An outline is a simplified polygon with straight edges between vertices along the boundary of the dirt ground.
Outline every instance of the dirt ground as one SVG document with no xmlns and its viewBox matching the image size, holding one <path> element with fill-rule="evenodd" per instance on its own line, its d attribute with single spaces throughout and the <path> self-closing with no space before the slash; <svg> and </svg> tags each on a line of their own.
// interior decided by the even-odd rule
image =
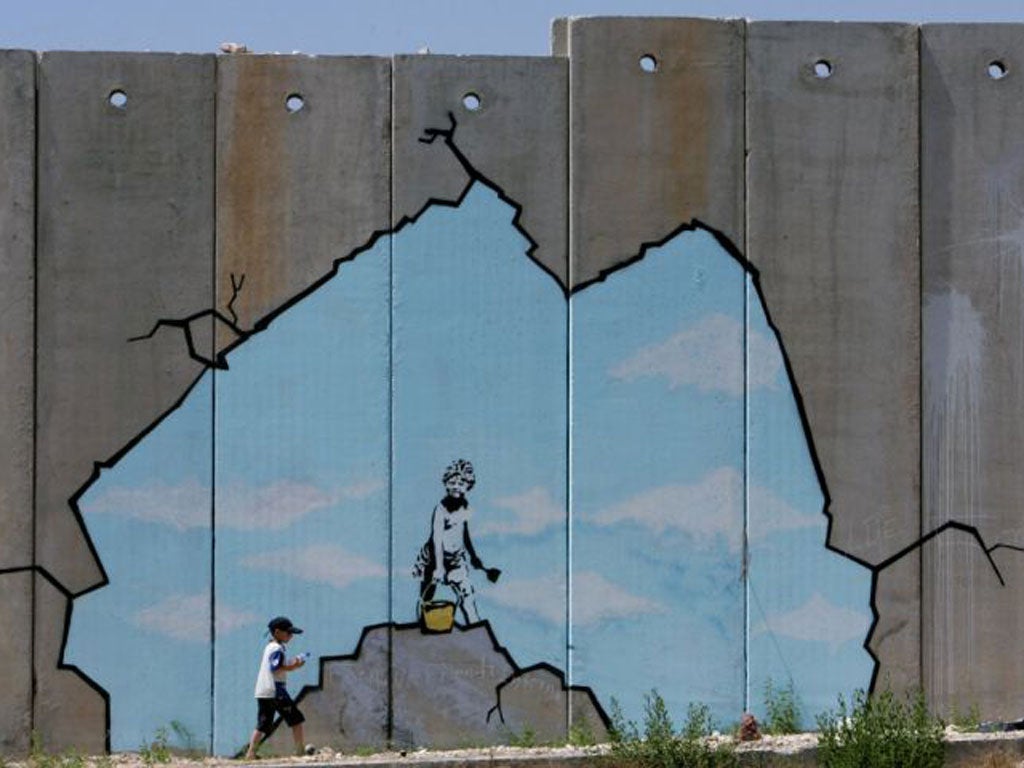
<svg viewBox="0 0 1024 768">
<path fill-rule="evenodd" d="M 604 755 L 610 750 L 606 744 L 587 747 L 499 747 L 442 751 L 421 749 L 413 751 L 355 755 L 337 752 L 329 748 L 318 748 L 312 755 L 297 757 L 263 757 L 254 764 L 260 768 L 314 766 L 356 766 L 449 764 L 463 766 L 467 763 L 491 763 L 497 760 L 504 763 L 515 760 L 544 762 Z M 84 757 L 70 755 L 46 756 L 20 761 L 1 763 L 9 768 L 162 768 L 212 768 L 253 764 L 239 759 L 205 757 L 201 758 L 172 755 L 167 763 L 136 753 L 116 753 L 108 756 Z M 964 733 L 947 728 L 946 741 L 955 745 L 983 742 L 991 746 L 992 757 L 988 754 L 953 760 L 950 764 L 962 768 L 1024 768 L 1024 733 Z M 793 755 L 815 748 L 818 736 L 812 732 L 781 736 L 766 736 L 758 741 L 736 744 L 737 751 Z M 733 741 L 732 737 L 719 737 L 723 741 Z M 1005 752 L 998 748 L 1005 744 Z"/>
</svg>

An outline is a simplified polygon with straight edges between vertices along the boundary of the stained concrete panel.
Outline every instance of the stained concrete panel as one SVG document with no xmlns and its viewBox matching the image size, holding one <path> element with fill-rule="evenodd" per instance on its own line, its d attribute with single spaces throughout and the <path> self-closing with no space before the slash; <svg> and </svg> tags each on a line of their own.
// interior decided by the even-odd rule
<svg viewBox="0 0 1024 768">
<path fill-rule="evenodd" d="M 388 228 L 390 176 L 390 60 L 380 58 L 231 55 L 218 58 L 217 117 L 217 310 L 242 330 L 251 330 L 331 272 L 335 261 L 346 258 Z M 219 348 L 232 342 L 231 333 L 219 333 Z"/>
<path fill-rule="evenodd" d="M 27 630 L 32 620 L 33 572 L 29 569 L 0 574 L 0 588 L 4 597 L 0 604 L 0 616 L 7 630 L 0 637 L 0 658 L 4 659 L 2 669 L 5 679 L 9 680 L 8 690 L 0 703 L 0 753 L 6 756 L 26 753 L 30 747 L 30 735 L 32 731 L 32 633 Z"/>
<path fill-rule="evenodd" d="M 108 701 L 101 687 L 76 669 L 61 664 L 65 635 L 59 630 L 69 618 L 72 606 L 72 596 L 47 574 L 36 572 L 34 576 L 35 644 L 33 667 L 34 688 L 32 731 L 38 735 L 40 748 L 49 753 L 57 753 L 72 749 L 81 754 L 100 754 L 107 750 L 109 720 Z"/>
<path fill-rule="evenodd" d="M 105 576 L 70 501 L 90 480 L 96 462 L 110 462 L 176 404 L 204 367 L 189 356 L 183 330 L 163 325 L 150 338 L 128 341 L 149 332 L 160 319 L 182 319 L 212 306 L 214 57 L 150 54 L 44 53 L 39 64 L 38 361 L 37 516 L 37 562 L 73 595 L 100 584 Z M 52 627 L 40 622 L 40 641 L 63 634 L 60 621 Z M 118 90 L 128 98 L 120 108 L 108 100 Z"/>
<path fill-rule="evenodd" d="M 34 368 L 34 244 L 35 56 L 27 51 L 0 51 L 0 266 L 0 412 L 0 432 L 4 440 L 3 459 L 0 463 L 0 516 L 5 534 L 0 542 L 0 569 L 30 567 L 33 560 Z M 22 571 L 2 574 L 1 607 L 3 631 L 0 635 L 0 656 L 3 660 L 3 676 L 11 681 L 0 705 L 0 753 L 7 755 L 28 751 L 31 728 L 32 690 L 31 662 L 33 650 L 29 628 L 32 620 L 32 573 Z"/>
<path fill-rule="evenodd" d="M 0 385 L 0 434 L 4 435 L 3 461 L 0 465 L 0 515 L 5 533 L 0 542 L 0 568 L 20 567 L 31 564 L 33 547 L 32 534 L 34 312 L 34 225 L 35 59 L 32 53 L 25 51 L 2 51 L 0 55 L 0 177 L 0 305 L 3 309 L 0 327 L 0 370 L 4 371 Z"/>
<path fill-rule="evenodd" d="M 567 65 L 565 60 L 537 57 L 462 57 L 432 56 L 396 56 L 394 62 L 394 202 L 392 218 L 396 225 L 404 218 L 416 216 L 431 200 L 456 201 L 471 181 L 466 168 L 440 137 L 431 138 L 430 129 L 453 129 L 453 140 L 467 162 L 522 209 L 517 223 L 536 246 L 530 255 L 563 286 L 567 285 L 566 236 L 568 196 L 568 140 Z M 466 98 L 476 97 L 477 108 L 467 107 Z"/>
<path fill-rule="evenodd" d="M 524 666 L 543 661 L 565 668 L 566 452 L 566 178 L 565 61 L 528 58 L 397 57 L 395 58 L 393 221 L 423 212 L 392 237 L 392 621 L 415 622 L 421 593 L 435 573 L 431 558 L 444 535 L 449 554 L 462 549 L 462 568 L 449 558 L 434 598 L 455 603 L 454 583 L 473 593 L 455 619 L 462 625 L 488 620 L 495 636 Z M 407 699 L 399 713 L 399 685 L 412 675 L 429 681 L 450 710 L 483 720 L 491 706 L 463 682 L 465 660 L 440 654 L 428 670 L 397 643 L 393 654 L 394 739 L 397 743 L 458 744 L 453 715 L 433 712 L 425 699 Z M 460 458 L 473 463 L 475 482 L 467 496 L 470 513 L 444 507 L 446 468 Z M 480 100 L 475 111 L 462 102 L 470 92 Z M 459 543 L 466 530 L 476 556 Z M 493 726 L 486 740 L 506 738 Z"/>
<path fill-rule="evenodd" d="M 1024 450 L 1020 418 L 1024 403 L 1024 294 L 1021 289 L 1024 157 L 1020 136 L 1024 123 L 1024 82 L 1021 77 L 1024 25 L 928 25 L 921 32 L 923 361 L 923 528 L 929 530 L 951 520 L 975 527 L 987 545 L 1024 545 L 1020 508 L 1024 502 L 1024 481 L 1018 461 Z M 1020 716 L 1018 696 L 1021 685 L 1015 666 L 987 664 L 993 657 L 1011 658 L 1024 614 L 1007 590 L 973 590 L 954 551 L 936 550 L 924 560 L 924 684 L 932 700 L 947 708 L 955 695 L 973 695 L 987 717 Z M 963 612 L 975 637 L 950 638 L 949 611 Z M 990 655 L 982 654 L 982 639 L 992 634 Z"/>
<path fill-rule="evenodd" d="M 744 22 L 669 18 L 584 18 L 569 20 L 572 198 L 572 287 L 598 279 L 603 272 L 639 254 L 642 244 L 661 241 L 683 223 L 696 219 L 721 232 L 743 250 L 743 56 Z M 640 61 L 647 56 L 654 71 L 645 71 Z"/>
<path fill-rule="evenodd" d="M 220 315 L 244 331 L 261 330 L 225 355 L 228 369 L 216 371 L 216 611 L 224 619 L 216 637 L 214 750 L 231 754 L 252 726 L 253 672 L 263 646 L 251 632 L 233 631 L 239 620 L 251 627 L 264 626 L 273 615 L 286 614 L 307 631 L 293 647 L 316 653 L 313 663 L 291 675 L 293 690 L 315 681 L 316 659 L 349 652 L 365 627 L 388 619 L 388 464 L 390 241 L 383 233 L 390 217 L 390 60 L 364 57 L 232 56 L 219 59 L 218 113 L 217 302 Z M 328 706 L 345 706 L 341 688 L 329 687 L 318 696 Z M 386 707 L 386 688 L 372 709 Z"/>
<path fill-rule="evenodd" d="M 747 55 L 748 217 L 748 256 L 760 273 L 766 310 L 779 331 L 792 368 L 831 503 L 830 545 L 872 565 L 916 540 L 919 529 L 919 362 L 917 30 L 909 25 L 773 23 L 750 24 Z M 886 592 L 876 595 L 882 613 L 893 611 L 908 617 L 907 631 L 915 632 L 919 582 L 915 577 L 904 583 L 886 582 Z M 915 652 L 898 663 L 915 666 Z"/>
<path fill-rule="evenodd" d="M 968 532 L 950 529 L 924 544 L 922 554 L 926 577 L 923 588 L 923 608 L 926 620 L 922 638 L 922 658 L 924 691 L 931 709 L 947 718 L 975 710 L 985 720 L 1009 721 L 1019 719 L 1024 711 L 1018 694 L 1024 684 L 1024 667 L 1017 661 L 1024 648 L 1019 638 L 1024 634 L 1024 617 L 1018 606 L 1024 582 L 1024 555 L 1021 551 L 1000 548 L 988 555 L 980 541 Z"/>
</svg>

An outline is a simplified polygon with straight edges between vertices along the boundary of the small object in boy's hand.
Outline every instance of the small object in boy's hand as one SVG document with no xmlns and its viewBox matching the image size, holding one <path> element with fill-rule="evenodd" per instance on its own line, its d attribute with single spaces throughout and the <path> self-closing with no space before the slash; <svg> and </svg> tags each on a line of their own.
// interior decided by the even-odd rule
<svg viewBox="0 0 1024 768">
<path fill-rule="evenodd" d="M 311 657 L 311 652 L 304 652 L 299 654 L 296 658 L 297 661 L 304 662 L 308 661 Z"/>
<path fill-rule="evenodd" d="M 486 571 L 486 575 L 488 580 L 493 583 L 497 582 L 497 581 L 501 574 L 501 570 L 496 568 L 487 568 Z"/>
</svg>

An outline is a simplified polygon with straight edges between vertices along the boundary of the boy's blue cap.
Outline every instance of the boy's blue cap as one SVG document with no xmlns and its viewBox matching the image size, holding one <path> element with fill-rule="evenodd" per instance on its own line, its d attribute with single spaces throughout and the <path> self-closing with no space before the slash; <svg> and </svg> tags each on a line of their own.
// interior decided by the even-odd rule
<svg viewBox="0 0 1024 768">
<path fill-rule="evenodd" d="M 268 627 L 271 633 L 276 630 L 280 630 L 294 634 L 302 634 L 303 630 L 293 625 L 293 624 L 289 618 L 283 616 L 279 616 L 274 618 L 268 623 Z"/>
</svg>

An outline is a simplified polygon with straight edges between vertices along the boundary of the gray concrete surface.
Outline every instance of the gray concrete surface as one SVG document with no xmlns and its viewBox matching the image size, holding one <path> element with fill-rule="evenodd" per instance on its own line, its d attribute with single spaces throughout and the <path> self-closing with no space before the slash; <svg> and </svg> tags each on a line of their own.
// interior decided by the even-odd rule
<svg viewBox="0 0 1024 768">
<path fill-rule="evenodd" d="M 928 577 L 924 579 L 922 601 L 925 622 L 922 637 L 923 684 L 930 708 L 948 717 L 977 711 L 983 720 L 1010 721 L 1024 717 L 1024 706 L 1018 693 L 1024 686 L 1024 669 L 1014 661 L 1022 651 L 1022 643 L 1018 639 L 1024 632 L 1024 617 L 1018 606 L 1020 593 L 1024 586 L 1024 552 L 1000 549 L 991 554 L 998 574 L 980 543 L 971 534 L 958 530 L 948 530 L 923 545 L 922 559 Z"/>
<path fill-rule="evenodd" d="M 414 216 L 432 199 L 455 201 L 470 182 L 470 176 L 440 137 L 428 144 L 420 140 L 428 129 L 449 129 L 455 119 L 454 143 L 474 168 L 523 208 L 519 224 L 538 245 L 532 256 L 565 287 L 567 280 L 568 135 L 567 66 L 565 60 L 540 57 L 466 57 L 424 55 L 394 57 L 394 200 L 392 221 Z M 479 99 L 478 109 L 468 109 L 463 100 L 470 93 Z"/>
<path fill-rule="evenodd" d="M 5 694 L 0 700 L 0 755 L 25 754 L 29 749 L 32 729 L 33 687 L 33 648 L 31 626 L 33 611 L 33 574 L 30 569 L 0 573 L 0 594 L 4 595 L 0 603 L 0 620 L 4 629 L 0 634 L 0 658 L 4 659 Z"/>
<path fill-rule="evenodd" d="M 0 569 L 27 568 L 33 563 L 34 369 L 34 358 L 35 74 L 34 54 L 24 51 L 0 51 L 0 434 L 4 435 L 0 467 Z M 23 753 L 29 746 L 32 704 L 32 632 L 27 631 L 33 616 L 31 572 L 0 573 L 0 659 L 6 660 L 3 666 L 6 692 L 0 702 L 0 754 Z"/>
<path fill-rule="evenodd" d="M 21 567 L 32 564 L 33 552 L 32 485 L 33 481 L 34 253 L 35 178 L 34 173 L 35 113 L 35 55 L 26 51 L 0 51 L 0 231 L 0 372 L 0 432 L 4 437 L 3 459 L 0 463 L 0 518 L 4 533 L 0 540 L 0 568 Z"/>
<path fill-rule="evenodd" d="M 346 257 L 388 227 L 390 180 L 390 62 L 387 58 L 351 57 L 258 56 L 241 54 L 218 58 L 217 119 L 217 309 L 246 331 L 330 273 L 335 260 Z M 218 346 L 232 342 L 231 334 L 220 330 Z M 245 283 L 235 292 L 230 276 Z M 288 107 L 289 96 L 302 100 L 292 102 L 293 112 Z"/>
<path fill-rule="evenodd" d="M 196 56 L 60 53 L 43 55 L 39 67 L 38 372 L 38 400 L 36 544 L 37 561 L 72 595 L 100 585 L 104 575 L 69 501 L 90 479 L 96 462 L 109 462 L 178 401 L 203 368 L 190 358 L 182 331 L 165 327 L 148 339 L 129 343 L 128 338 L 149 332 L 161 318 L 182 318 L 213 305 L 213 58 Z M 37 691 L 35 705 L 37 729 L 54 745 L 101 750 L 105 737 L 102 698 L 71 673 L 57 671 L 68 605 L 49 585 L 38 588 L 35 620 Z M 122 109 L 107 103 L 113 90 L 123 90 L 129 99 Z"/>
<path fill-rule="evenodd" d="M 637 255 L 643 243 L 658 241 L 694 217 L 725 234 L 742 251 L 744 242 L 743 83 L 744 22 L 689 19 L 587 18 L 570 20 L 568 35 L 571 129 L 571 218 L 572 284 L 574 288 L 598 278 L 601 273 Z M 656 72 L 644 72 L 639 60 L 649 54 L 657 60 Z"/>
<path fill-rule="evenodd" d="M 1024 443 L 1020 420 L 1024 407 L 1024 295 L 1021 288 L 1024 209 L 1024 82 L 1021 77 L 1024 25 L 929 25 L 922 28 L 921 75 L 922 147 L 923 403 L 923 525 L 926 531 L 952 519 L 975 527 L 989 547 L 1001 543 L 1024 547 L 1024 476 L 1020 464 Z M 1013 658 L 1021 654 L 1021 627 L 1024 617 L 1019 601 L 1009 597 L 1022 587 L 1019 580 L 1005 590 L 975 576 L 974 562 L 965 560 L 957 547 L 944 541 L 928 550 L 924 562 L 924 683 L 934 703 L 946 707 L 976 699 L 986 718 L 1024 716 L 1019 694 L 1024 683 L 1016 665 L 991 664 L 994 657 Z M 987 67 L 1001 61 L 1009 75 L 994 80 Z"/>
<path fill-rule="evenodd" d="M 74 594 L 99 584 L 103 576 L 68 501 L 90 478 L 95 462 L 109 461 L 178 401 L 203 368 L 189 357 L 182 331 L 163 327 L 151 339 L 131 342 L 127 339 L 149 332 L 160 318 L 182 318 L 212 305 L 211 264 L 213 253 L 213 56 L 58 53 L 43 55 L 39 67 L 38 379 L 37 496 L 37 562 Z M 121 88 L 129 99 L 123 110 L 108 104 L 108 93 Z"/>
<path fill-rule="evenodd" d="M 919 534 L 919 361 L 917 28 L 909 25 L 764 22 L 749 24 L 747 63 L 747 170 L 748 258 L 759 271 L 767 309 L 779 331 L 802 397 L 811 434 L 831 498 L 831 546 L 873 565 L 916 540 Z M 881 614 L 899 616 L 909 655 L 892 659 L 904 670 L 917 665 L 913 636 L 918 632 L 919 582 L 910 568 L 906 580 L 887 579 L 876 597 Z M 815 63 L 828 62 L 830 77 L 816 76 Z"/>
<path fill-rule="evenodd" d="M 50 754 L 74 750 L 82 754 L 102 754 L 107 748 L 106 742 L 109 719 L 108 704 L 100 690 L 76 670 L 60 668 L 64 634 L 54 629 L 62 628 L 71 608 L 71 597 L 50 578 L 37 572 L 34 576 L 34 599 L 35 647 L 32 666 L 35 691 L 33 702 L 32 730 L 38 735 L 40 749 Z"/>
</svg>

